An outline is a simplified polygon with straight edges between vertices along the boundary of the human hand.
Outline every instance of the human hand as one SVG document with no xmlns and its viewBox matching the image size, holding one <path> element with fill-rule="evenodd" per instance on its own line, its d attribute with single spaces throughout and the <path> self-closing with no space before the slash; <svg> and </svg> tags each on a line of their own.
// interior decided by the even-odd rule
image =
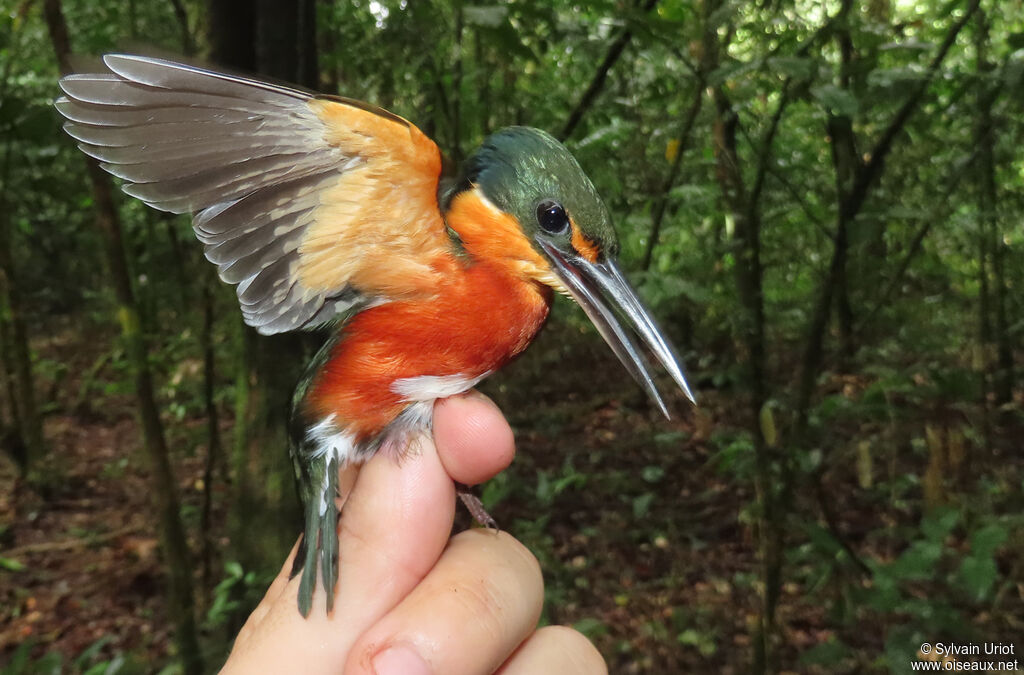
<svg viewBox="0 0 1024 675">
<path fill-rule="evenodd" d="M 357 471 L 346 471 L 340 484 L 349 493 L 339 525 L 339 574 L 333 613 L 328 616 L 323 588 L 318 586 L 309 617 L 304 620 L 297 610 L 298 577 L 288 580 L 295 549 L 240 632 L 222 673 L 319 673 L 427 675 L 499 672 L 503 675 L 546 673 L 569 675 L 608 672 L 602 658 L 586 638 L 572 629 L 552 626 L 535 630 L 543 599 L 543 583 L 536 558 L 509 534 L 477 529 L 450 536 L 455 506 L 453 481 L 471 485 L 487 480 L 509 465 L 514 455 L 513 434 L 495 404 L 477 392 L 441 401 L 435 407 L 434 440 L 424 439 L 418 451 L 397 461 L 380 453 Z"/>
</svg>

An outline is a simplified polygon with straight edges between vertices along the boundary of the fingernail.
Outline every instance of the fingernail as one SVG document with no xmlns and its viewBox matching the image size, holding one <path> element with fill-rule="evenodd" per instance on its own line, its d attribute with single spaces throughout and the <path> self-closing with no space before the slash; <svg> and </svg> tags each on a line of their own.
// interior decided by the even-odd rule
<svg viewBox="0 0 1024 675">
<path fill-rule="evenodd" d="M 431 675 L 432 671 L 427 664 L 414 649 L 407 645 L 394 645 L 379 653 L 372 660 L 374 670 L 377 675 Z"/>
</svg>

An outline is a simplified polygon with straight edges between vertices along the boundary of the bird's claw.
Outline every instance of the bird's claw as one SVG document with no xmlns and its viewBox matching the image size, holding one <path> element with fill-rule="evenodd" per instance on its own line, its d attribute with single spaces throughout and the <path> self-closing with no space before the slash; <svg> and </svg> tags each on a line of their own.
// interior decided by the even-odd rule
<svg viewBox="0 0 1024 675">
<path fill-rule="evenodd" d="M 500 531 L 498 525 L 492 516 L 488 513 L 480 499 L 469 490 L 468 486 L 459 486 L 456 493 L 476 522 L 480 525 L 496 532 Z"/>
</svg>

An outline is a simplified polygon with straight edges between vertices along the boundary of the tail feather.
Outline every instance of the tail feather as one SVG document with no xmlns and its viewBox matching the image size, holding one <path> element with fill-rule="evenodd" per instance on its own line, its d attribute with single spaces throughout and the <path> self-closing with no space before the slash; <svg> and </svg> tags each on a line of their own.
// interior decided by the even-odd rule
<svg viewBox="0 0 1024 675">
<path fill-rule="evenodd" d="M 311 608 L 319 571 L 326 594 L 327 612 L 332 611 L 338 572 L 338 545 L 337 528 L 339 513 L 336 500 L 338 493 L 338 458 L 319 457 L 310 459 L 303 477 L 307 482 L 302 487 L 305 511 L 305 528 L 291 571 L 292 578 L 301 573 L 298 595 L 298 608 L 303 617 L 308 617 Z"/>
<path fill-rule="evenodd" d="M 339 512 L 336 500 L 338 493 L 338 465 L 336 459 L 332 459 L 328 464 L 327 479 L 326 509 L 320 520 L 321 543 L 320 552 L 323 585 L 327 592 L 326 604 L 328 614 L 332 611 L 338 575 L 338 553 L 339 545 L 337 532 Z"/>
</svg>

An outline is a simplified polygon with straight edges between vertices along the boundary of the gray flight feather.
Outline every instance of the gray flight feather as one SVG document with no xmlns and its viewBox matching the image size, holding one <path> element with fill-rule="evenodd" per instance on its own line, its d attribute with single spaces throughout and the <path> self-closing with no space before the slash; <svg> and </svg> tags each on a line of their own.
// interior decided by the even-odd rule
<svg viewBox="0 0 1024 675">
<path fill-rule="evenodd" d="M 320 193 L 361 161 L 325 141 L 325 125 L 309 106 L 313 93 L 147 57 L 110 55 L 104 60 L 113 73 L 70 75 L 60 81 L 65 95 L 55 106 L 68 120 L 65 127 L 84 152 L 100 161 L 103 168 L 124 181 L 123 191 L 162 211 L 193 214 L 193 226 L 224 281 L 235 284 L 245 321 L 265 335 L 328 322 L 365 299 L 347 283 L 330 290 L 307 288 L 298 277 L 298 248 L 320 202 Z"/>
</svg>

